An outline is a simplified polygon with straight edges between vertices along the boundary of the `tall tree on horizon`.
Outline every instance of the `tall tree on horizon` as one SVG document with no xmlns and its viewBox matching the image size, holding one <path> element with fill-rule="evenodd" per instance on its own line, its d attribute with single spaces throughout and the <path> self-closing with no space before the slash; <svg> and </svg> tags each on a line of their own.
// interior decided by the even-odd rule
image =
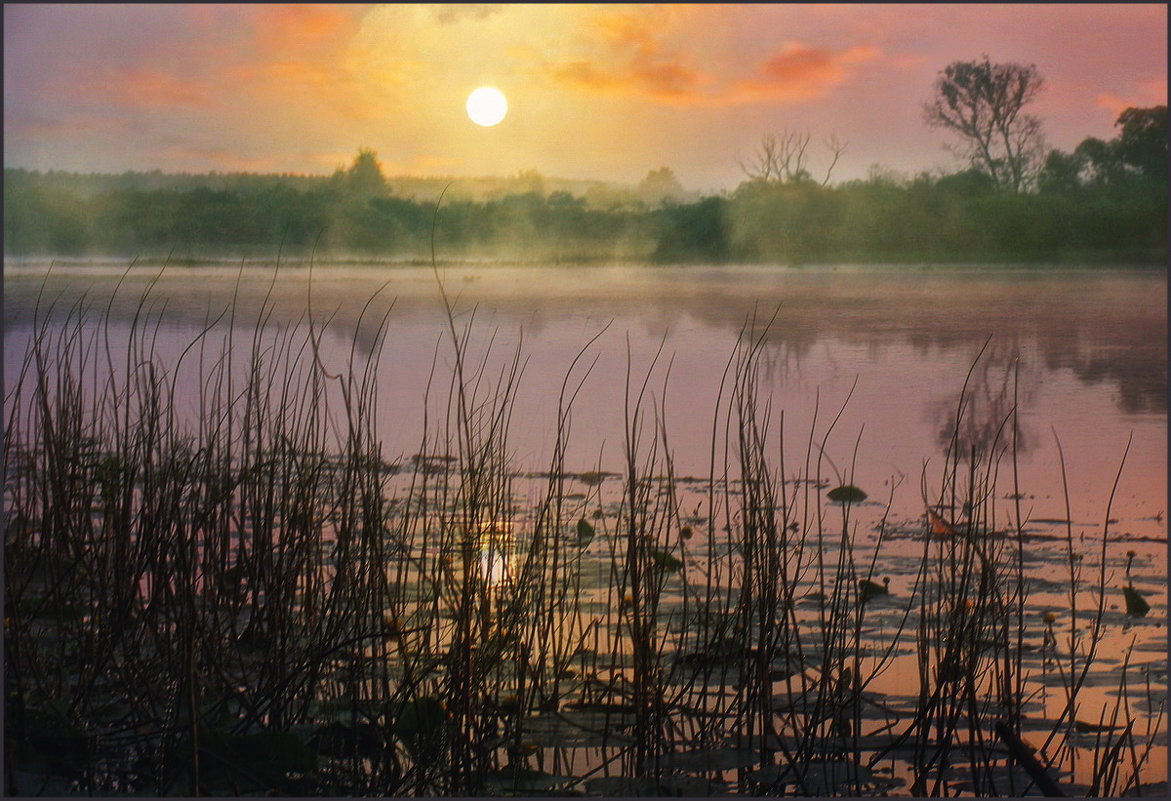
<svg viewBox="0 0 1171 801">
<path fill-rule="evenodd" d="M 924 118 L 930 128 L 944 128 L 957 133 L 962 141 L 954 149 L 975 168 L 988 174 L 998 188 L 1021 191 L 1029 186 L 1042 164 L 1046 151 L 1040 118 L 1024 112 L 1025 107 L 1037 98 L 1046 84 L 1035 66 L 1013 63 L 992 63 L 986 54 L 980 61 L 954 61 L 939 72 L 932 98 L 924 104 Z"/>
<path fill-rule="evenodd" d="M 368 147 L 362 147 L 347 170 L 337 172 L 344 176 L 345 186 L 350 193 L 362 197 L 383 195 L 386 190 L 386 181 L 382 171 L 382 166 L 375 151 Z"/>
</svg>

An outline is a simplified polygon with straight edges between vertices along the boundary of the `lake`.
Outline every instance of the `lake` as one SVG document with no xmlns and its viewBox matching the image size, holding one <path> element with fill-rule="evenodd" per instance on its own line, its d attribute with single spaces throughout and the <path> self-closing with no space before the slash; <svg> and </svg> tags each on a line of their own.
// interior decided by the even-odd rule
<svg viewBox="0 0 1171 801">
<path fill-rule="evenodd" d="M 524 363 L 510 438 L 519 467 L 538 469 L 547 463 L 555 430 L 556 398 L 573 358 L 597 335 L 584 354 L 594 364 L 573 410 L 570 468 L 621 470 L 626 372 L 662 401 L 677 473 L 691 475 L 709 473 L 711 433 L 721 379 L 743 328 L 754 315 L 759 330 L 772 318 L 763 351 L 766 389 L 796 451 L 811 428 L 820 435 L 841 409 L 825 452 L 841 469 L 852 462 L 858 485 L 876 487 L 905 478 L 909 505 L 918 504 L 917 483 L 925 461 L 939 461 L 966 375 L 987 342 L 969 385 L 972 423 L 995 424 L 1012 406 L 1012 381 L 1017 384 L 1022 482 L 1037 494 L 1034 518 L 1064 518 L 1056 440 L 1064 450 L 1074 518 L 1097 524 L 1129 438 L 1131 442 L 1112 514 L 1132 533 L 1164 536 L 1155 516 L 1166 511 L 1167 326 L 1165 273 L 1147 270 L 700 267 L 465 267 L 445 267 L 439 274 L 455 307 L 457 330 L 469 324 L 473 355 L 503 365 L 519 347 Z M 324 330 L 323 359 L 328 370 L 344 367 L 352 346 L 366 356 L 379 318 L 392 306 L 378 372 L 386 458 L 415 453 L 421 435 L 424 391 L 435 358 L 441 372 L 451 366 L 451 349 L 436 275 L 429 267 L 318 267 L 313 275 L 312 302 L 317 316 L 333 318 Z M 178 354 L 237 295 L 237 337 L 249 342 L 258 306 L 274 279 L 272 267 L 248 266 L 239 282 L 236 267 L 171 267 L 151 291 L 155 303 L 166 302 L 155 341 L 160 353 Z M 15 357 L 25 346 L 40 275 L 36 267 L 9 267 L 5 281 L 5 354 Z M 60 292 L 62 307 L 86 291 L 97 312 L 103 310 L 124 264 L 56 269 L 45 296 Z M 270 325 L 289 325 L 304 315 L 310 275 L 305 267 L 283 267 L 275 284 Z M 127 326 L 154 267 L 135 267 L 114 301 L 115 325 Z M 5 385 L 12 386 L 19 361 L 5 359 Z M 374 296 L 362 326 L 357 317 Z"/>
<path fill-rule="evenodd" d="M 326 401 L 339 410 L 344 376 L 370 372 L 373 429 L 382 461 L 396 471 L 388 486 L 405 497 L 411 493 L 412 458 L 460 458 L 460 428 L 447 429 L 458 368 L 482 427 L 499 405 L 504 468 L 512 477 L 510 527 L 529 531 L 564 434 L 565 522 L 593 519 L 599 539 L 582 551 L 597 560 L 581 599 L 602 620 L 621 613 L 602 573 L 618 547 L 631 454 L 647 480 L 668 475 L 677 520 L 711 532 L 707 543 L 692 545 L 678 586 L 665 586 L 664 605 L 687 603 L 689 589 L 708 581 L 707 567 L 733 550 L 725 538 L 748 518 L 735 492 L 716 502 L 711 489 L 746 479 L 738 453 L 735 369 L 753 341 L 750 387 L 762 432 L 761 451 L 779 486 L 806 505 L 802 525 L 845 535 L 819 552 L 852 553 L 895 600 L 916 595 L 929 506 L 941 510 L 944 470 L 977 453 L 988 532 L 1018 529 L 1029 536 L 1030 634 L 1039 649 L 1043 615 L 1069 616 L 1066 582 L 1073 558 L 1108 572 L 1104 584 L 1120 587 L 1124 571 L 1151 604 L 1141 619 L 1124 615 L 1121 594 L 1109 597 L 1101 650 L 1106 676 L 1129 646 L 1158 700 L 1166 693 L 1167 360 L 1166 272 L 1123 268 L 893 267 L 677 267 L 454 265 L 437 268 L 397 264 L 269 265 L 135 266 L 98 262 L 60 265 L 8 264 L 5 272 L 4 329 L 6 403 L 32 332 L 37 294 L 53 299 L 58 321 L 78 301 L 90 305 L 89 331 L 109 308 L 108 334 L 122 365 L 135 314 L 149 333 L 147 354 L 174 383 L 180 425 L 201 431 L 201 386 L 219 353 L 248 353 L 257 338 L 273 356 L 312 318 Z M 895 697 L 918 674 L 913 654 L 903 650 L 869 687 Z M 1042 719 L 1052 721 L 1064 702 L 1046 663 L 1034 665 Z M 1095 720 L 1112 699 L 1113 685 L 1090 682 L 1077 720 Z M 606 759 L 554 755 L 550 745 L 546 773 L 589 773 Z M 1161 718 L 1143 782 L 1166 779 L 1165 725 Z M 881 599 L 869 622 L 888 633 L 899 626 L 900 606 Z M 816 501 L 837 486 L 857 486 L 867 497 L 853 504 Z M 1063 767 L 1077 788 L 1094 783 L 1091 760 Z M 1096 604 L 1092 585 L 1077 594 L 1083 610 Z M 558 422 L 559 398 L 573 396 L 568 418 Z M 951 508 L 943 532 L 971 512 Z M 911 782 L 905 758 L 890 775 Z M 620 641 L 625 623 L 613 622 L 609 635 Z M 103 380 L 100 368 L 85 379 L 91 389 Z M 637 663 L 639 651 L 612 647 Z M 247 358 L 230 368 L 243 377 Z"/>
</svg>

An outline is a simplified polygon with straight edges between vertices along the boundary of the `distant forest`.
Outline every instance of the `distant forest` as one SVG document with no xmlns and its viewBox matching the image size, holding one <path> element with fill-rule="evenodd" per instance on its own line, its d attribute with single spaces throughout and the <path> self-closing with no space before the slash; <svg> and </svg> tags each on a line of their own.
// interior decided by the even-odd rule
<svg viewBox="0 0 1171 801">
<path fill-rule="evenodd" d="M 373 150 L 361 149 L 351 164 L 328 176 L 239 174 L 171 175 L 158 172 L 100 175 L 4 169 L 4 249 L 6 257 L 78 257 L 273 258 L 277 254 L 331 258 L 430 260 L 433 237 L 438 258 L 571 262 L 608 261 L 805 264 L 820 263 L 1073 262 L 1165 262 L 1167 241 L 1167 107 L 1123 111 L 1114 140 L 1085 139 L 1071 154 L 1049 149 L 1032 173 L 1016 175 L 1011 186 L 998 178 L 995 161 L 982 165 L 974 159 L 963 172 L 902 177 L 874 168 L 866 179 L 831 184 L 777 158 L 786 153 L 768 136 L 737 189 L 703 198 L 682 189 L 669 167 L 651 171 L 638 187 L 547 178 L 531 170 L 507 179 L 387 179 Z"/>
</svg>

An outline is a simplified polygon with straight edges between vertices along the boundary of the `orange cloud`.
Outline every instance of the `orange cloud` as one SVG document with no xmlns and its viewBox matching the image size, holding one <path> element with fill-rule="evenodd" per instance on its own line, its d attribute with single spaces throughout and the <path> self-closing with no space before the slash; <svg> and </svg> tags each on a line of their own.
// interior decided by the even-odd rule
<svg viewBox="0 0 1171 801">
<path fill-rule="evenodd" d="M 549 74 L 558 81 L 578 89 L 599 93 L 614 93 L 640 96 L 665 102 L 681 103 L 694 102 L 699 85 L 706 80 L 705 76 L 681 64 L 662 62 L 638 63 L 627 65 L 620 69 L 608 71 L 584 59 L 547 67 Z"/>
<path fill-rule="evenodd" d="M 338 75 L 321 64 L 302 60 L 275 60 L 262 63 L 243 65 L 229 70 L 229 76 L 248 82 L 258 82 L 271 81 L 274 86 L 263 86 L 265 92 L 279 88 L 285 93 L 295 89 L 307 89 L 313 91 L 319 91 L 329 88 L 338 82 Z"/>
<path fill-rule="evenodd" d="M 581 91 L 632 96 L 678 107 L 721 107 L 769 102 L 799 102 L 819 98 L 848 79 L 853 68 L 884 56 L 878 48 L 863 44 L 839 51 L 792 41 L 758 66 L 755 75 L 738 79 L 733 75 L 721 81 L 696 65 L 694 56 L 667 46 L 683 16 L 697 14 L 701 7 L 660 5 L 634 7 L 585 16 L 580 24 L 579 52 L 557 61 L 536 57 L 542 73 L 560 84 Z M 690 30 L 710 23 L 700 19 L 682 26 Z"/>
<path fill-rule="evenodd" d="M 378 94 L 378 85 L 362 79 L 348 64 L 308 60 L 289 59 L 237 66 L 227 71 L 226 78 L 246 88 L 247 94 L 259 102 L 278 97 L 282 103 L 288 103 L 298 97 L 300 101 L 328 107 L 350 120 L 369 120 L 382 118 L 387 112 L 385 99 Z"/>
<path fill-rule="evenodd" d="M 65 88 L 65 93 L 76 100 L 93 101 L 129 110 L 179 109 L 184 108 L 206 108 L 212 105 L 213 90 L 206 81 L 178 77 L 163 70 L 146 67 L 108 69 L 89 82 L 71 85 Z"/>
<path fill-rule="evenodd" d="M 847 79 L 853 66 L 880 59 L 882 52 L 873 46 L 861 45 L 839 52 L 795 42 L 788 43 L 777 53 L 759 66 L 756 76 L 719 88 L 711 76 L 692 68 L 681 60 L 657 60 L 653 42 L 636 39 L 629 30 L 623 32 L 625 42 L 636 45 L 636 55 L 625 64 L 607 69 L 595 62 L 580 60 L 546 66 L 546 73 L 558 81 L 574 88 L 602 93 L 618 93 L 639 96 L 678 106 L 709 107 L 730 106 L 766 102 L 800 102 L 820 98 Z"/>
<path fill-rule="evenodd" d="M 652 58 L 661 50 L 655 36 L 656 27 L 647 16 L 623 12 L 616 12 L 599 16 L 595 21 L 595 25 L 601 37 L 612 47 L 620 51 L 633 50 L 636 58 Z"/>
<path fill-rule="evenodd" d="M 352 36 L 359 24 L 360 17 L 350 6 L 325 4 L 266 4 L 259 6 L 255 22 L 255 41 L 258 48 L 268 53 L 291 51 L 303 52 L 339 45 Z"/>
<path fill-rule="evenodd" d="M 454 23 L 465 19 L 482 20 L 502 10 L 505 6 L 498 4 L 452 3 L 454 4 L 437 4 L 425 6 L 439 23 L 444 24 Z"/>
<path fill-rule="evenodd" d="M 676 7 L 661 5 L 630 10 L 623 8 L 592 15 L 583 22 L 582 46 L 591 54 L 587 57 L 573 58 L 557 62 L 542 62 L 541 71 L 556 81 L 575 89 L 596 93 L 617 94 L 639 97 L 673 105 L 690 105 L 703 101 L 703 88 L 712 82 L 711 77 L 690 65 L 687 59 L 667 50 L 660 42 L 672 17 L 678 14 Z"/>
<path fill-rule="evenodd" d="M 256 102 L 326 107 L 348 119 L 377 119 L 385 113 L 385 103 L 379 90 L 395 82 L 395 76 L 362 65 L 369 58 L 355 42 L 363 16 L 371 10 L 369 6 L 316 4 L 252 5 L 256 10 L 250 19 L 254 56 L 219 68 L 220 79 L 232 87 L 234 96 L 243 95 Z"/>
<path fill-rule="evenodd" d="M 743 103 L 764 101 L 797 102 L 819 98 L 845 81 L 851 66 L 875 60 L 881 56 L 881 51 L 869 45 L 860 45 L 838 53 L 825 48 L 808 46 L 799 42 L 787 42 L 780 51 L 760 65 L 757 76 L 748 80 L 737 82 L 728 96 L 728 103 Z"/>
</svg>

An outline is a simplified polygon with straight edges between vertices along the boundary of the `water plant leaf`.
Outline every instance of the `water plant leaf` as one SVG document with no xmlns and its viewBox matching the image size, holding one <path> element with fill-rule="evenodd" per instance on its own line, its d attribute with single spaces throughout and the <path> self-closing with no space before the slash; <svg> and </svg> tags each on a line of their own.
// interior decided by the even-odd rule
<svg viewBox="0 0 1171 801">
<path fill-rule="evenodd" d="M 1127 615 L 1143 618 L 1150 610 L 1150 604 L 1129 584 L 1123 588 L 1123 592 L 1126 604 Z"/>
<path fill-rule="evenodd" d="M 680 664 L 691 667 L 703 667 L 729 663 L 741 658 L 745 653 L 743 638 L 733 637 L 716 637 L 706 643 L 699 650 L 682 652 L 677 656 Z"/>
<path fill-rule="evenodd" d="M 856 785 L 864 785 L 873 781 L 874 777 L 871 769 L 852 760 L 810 760 L 799 768 L 791 765 L 779 765 L 767 766 L 748 774 L 749 781 L 763 790 L 778 790 L 785 787 L 793 787 L 808 795 L 819 796 L 834 795 L 840 789 Z"/>
<path fill-rule="evenodd" d="M 842 485 L 828 491 L 827 496 L 831 501 L 843 503 L 859 503 L 867 498 L 867 493 L 855 486 L 847 484 L 848 485 Z"/>
<path fill-rule="evenodd" d="M 951 537 L 958 536 L 958 532 L 954 525 L 946 520 L 933 510 L 928 507 L 927 512 L 928 519 L 930 523 L 932 533 L 938 536 Z"/>
<path fill-rule="evenodd" d="M 706 773 L 759 766 L 761 759 L 760 750 L 731 747 L 713 749 L 703 749 L 675 752 L 666 755 L 662 758 L 670 768 L 676 771 Z"/>
<path fill-rule="evenodd" d="M 700 796 L 721 795 L 726 792 L 727 786 L 724 782 L 683 775 L 672 775 L 659 778 L 645 777 L 606 776 L 589 779 L 584 783 L 588 793 L 604 796 L 645 797 L 680 796 Z"/>
<path fill-rule="evenodd" d="M 657 568 L 669 571 L 675 571 L 680 569 L 685 565 L 681 560 L 661 549 L 651 549 L 650 556 Z"/>
<path fill-rule="evenodd" d="M 417 758 L 437 752 L 442 743 L 449 717 L 445 706 L 437 697 L 423 696 L 407 702 L 392 724 L 392 732 Z"/>
<path fill-rule="evenodd" d="M 881 596 L 889 595 L 889 577 L 881 584 L 868 579 L 863 579 L 859 581 L 859 588 L 861 600 L 864 604 L 876 597 Z"/>
<path fill-rule="evenodd" d="M 595 471 L 582 472 L 578 477 L 583 483 L 589 486 L 596 486 L 602 483 L 609 474 L 605 472 Z"/>
<path fill-rule="evenodd" d="M 541 747 L 601 747 L 633 744 L 635 740 L 620 732 L 633 722 L 633 715 L 626 713 L 616 714 L 588 710 L 561 712 L 531 716 L 523 720 L 524 737 L 528 741 Z"/>
<path fill-rule="evenodd" d="M 592 541 L 596 533 L 595 527 L 583 517 L 577 522 L 576 529 L 577 539 L 576 543 L 578 547 L 584 548 Z"/>
</svg>

